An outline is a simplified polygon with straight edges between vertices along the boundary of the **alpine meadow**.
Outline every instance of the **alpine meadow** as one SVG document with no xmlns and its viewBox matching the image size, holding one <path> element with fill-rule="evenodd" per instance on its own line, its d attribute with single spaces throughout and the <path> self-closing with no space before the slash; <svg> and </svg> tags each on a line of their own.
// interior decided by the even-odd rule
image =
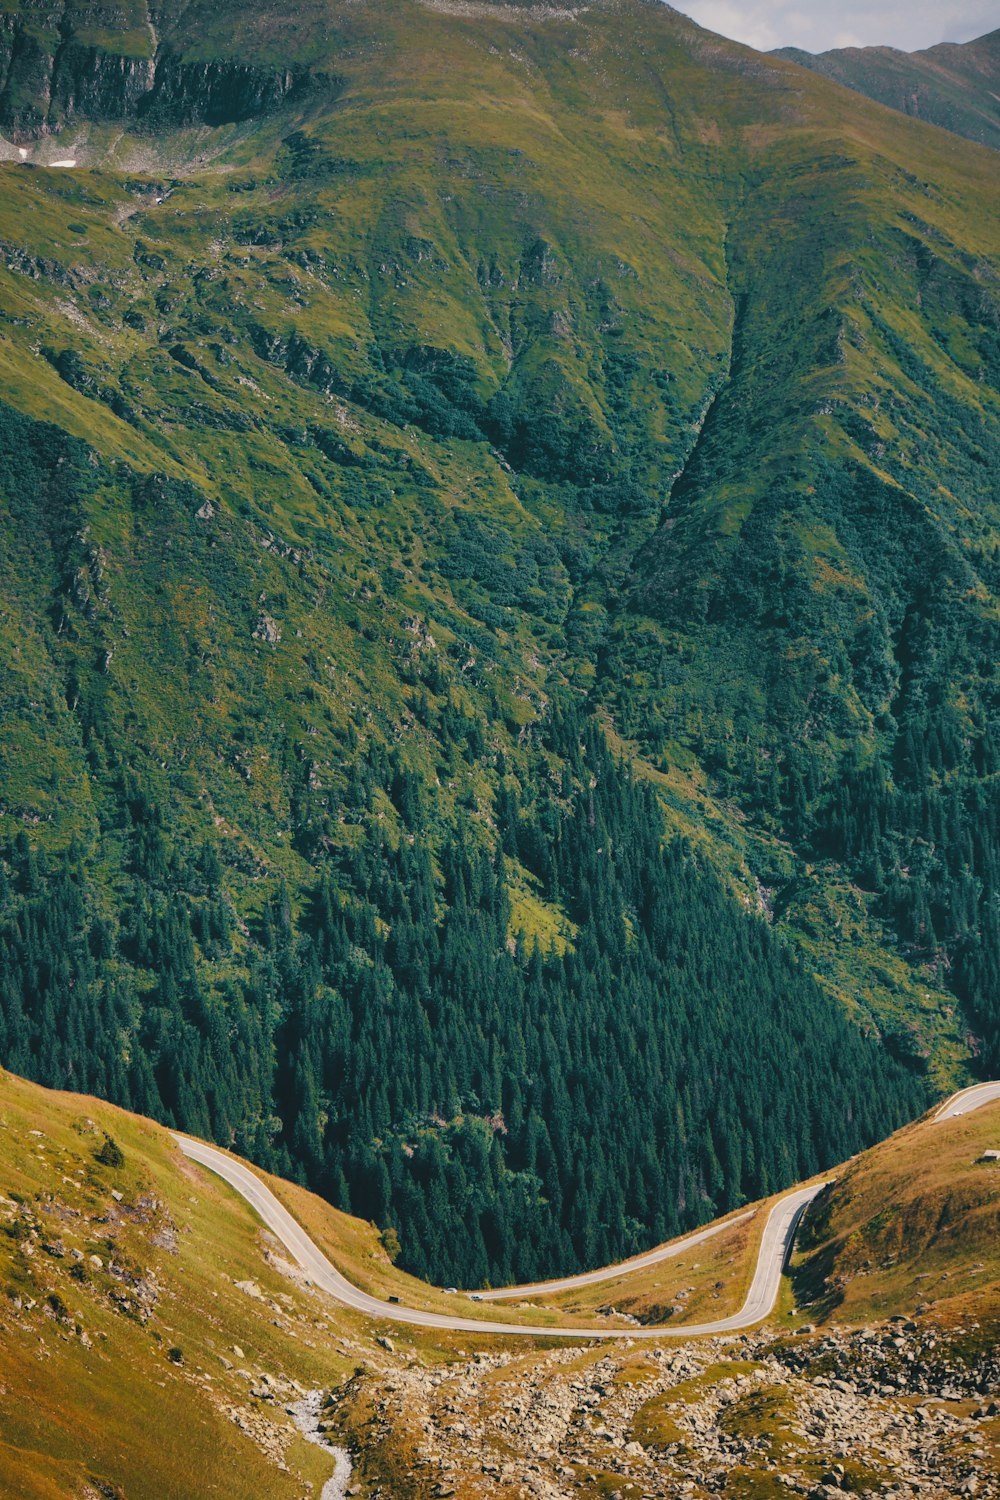
<svg viewBox="0 0 1000 1500">
<path fill-rule="evenodd" d="M 0 1 L 0 1065 L 40 1085 L 91 1095 L 220 1145 L 375 1225 L 402 1272 L 469 1287 L 561 1275 L 627 1256 L 824 1172 L 906 1125 L 949 1091 L 1000 1070 L 1000 157 L 987 145 L 905 115 L 785 58 L 751 52 L 648 0 L 497 4 L 484 0 Z"/>
</svg>

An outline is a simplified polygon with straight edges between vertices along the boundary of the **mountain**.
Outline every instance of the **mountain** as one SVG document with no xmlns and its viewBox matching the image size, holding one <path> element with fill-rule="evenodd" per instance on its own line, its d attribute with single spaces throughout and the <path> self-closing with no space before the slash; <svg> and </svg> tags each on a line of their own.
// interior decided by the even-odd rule
<svg viewBox="0 0 1000 1500">
<path fill-rule="evenodd" d="M 0 1186 L 0 1387 L 3 1490 L 10 1500 L 41 1500 L 54 1495 L 206 1499 L 235 1485 L 253 1497 L 298 1497 L 330 1475 L 331 1460 L 298 1438 L 283 1408 L 313 1388 L 349 1377 L 372 1341 L 338 1313 L 335 1320 L 270 1257 L 250 1218 L 219 1184 L 186 1171 L 165 1131 L 83 1096 L 51 1095 L 4 1074 L 0 1076 L 3 1158 Z"/>
<path fill-rule="evenodd" d="M 813 55 L 798 48 L 777 49 L 772 55 L 793 61 L 903 113 L 928 122 L 994 149 L 1000 148 L 1000 29 L 964 44 L 945 43 L 910 54 L 891 47 L 844 48 Z"/>
<path fill-rule="evenodd" d="M 0 290 L 3 605 L 0 611 L 0 1059 L 40 1082 L 88 1091 L 217 1140 L 399 1234 L 407 1269 L 456 1284 L 529 1278 L 626 1254 L 850 1157 L 1000 1054 L 998 647 L 1000 404 L 1000 190 L 992 154 L 703 31 L 665 6 L 618 0 L 585 7 L 318 3 L 282 12 L 259 3 L 127 8 L 7 6 Z"/>
<path fill-rule="evenodd" d="M 936 1493 L 961 1494 L 971 1479 L 987 1494 L 1000 1468 L 995 1329 L 999 1315 L 995 1168 L 975 1160 L 997 1139 L 998 1105 L 941 1125 L 919 1122 L 848 1165 L 806 1226 L 793 1284 L 766 1325 L 728 1339 L 636 1341 L 622 1303 L 644 1319 L 664 1296 L 677 1298 L 678 1318 L 738 1305 L 750 1278 L 766 1206 L 689 1254 L 576 1296 L 585 1320 L 623 1329 L 621 1341 L 568 1343 L 432 1330 L 363 1317 L 310 1285 L 241 1197 L 185 1158 L 163 1128 L 80 1094 L 57 1094 L 0 1073 L 0 1454 L 8 1500 L 45 1500 L 54 1495 L 202 1500 L 234 1490 L 252 1497 L 319 1495 L 335 1457 L 299 1435 L 297 1424 L 350 1456 L 348 1493 L 425 1500 L 447 1489 L 470 1500 L 518 1492 L 597 1495 L 633 1490 L 665 1500 L 691 1484 L 722 1495 L 841 1492 L 875 1495 L 909 1478 Z M 270 1187 L 351 1279 L 383 1297 L 469 1316 L 470 1302 L 415 1282 L 392 1267 L 373 1226 L 346 1217 L 292 1184 L 271 1179 Z M 487 1316 L 571 1323 L 572 1312 L 502 1311 L 493 1303 Z M 322 1431 L 302 1421 L 310 1392 Z M 620 1315 L 594 1310 L 602 1295 L 620 1305 Z"/>
</svg>

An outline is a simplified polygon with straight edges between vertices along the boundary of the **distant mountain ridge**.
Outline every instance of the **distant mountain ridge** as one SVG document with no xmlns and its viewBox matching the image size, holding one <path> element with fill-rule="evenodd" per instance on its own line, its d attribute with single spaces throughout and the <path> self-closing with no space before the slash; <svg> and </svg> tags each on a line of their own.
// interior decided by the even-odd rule
<svg viewBox="0 0 1000 1500">
<path fill-rule="evenodd" d="M 1000 149 L 1000 28 L 965 44 L 945 43 L 911 54 L 887 46 L 835 49 L 815 55 L 794 47 L 778 48 L 772 55 L 788 59 L 905 114 L 915 117 L 994 149 Z"/>
</svg>

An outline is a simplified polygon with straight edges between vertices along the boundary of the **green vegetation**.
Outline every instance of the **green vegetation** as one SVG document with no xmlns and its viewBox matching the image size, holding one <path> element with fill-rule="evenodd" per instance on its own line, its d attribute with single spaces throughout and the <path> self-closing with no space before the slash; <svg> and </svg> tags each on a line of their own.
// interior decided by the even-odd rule
<svg viewBox="0 0 1000 1500">
<path fill-rule="evenodd" d="M 341 1382 L 356 1359 L 343 1351 L 350 1321 L 331 1325 L 327 1311 L 267 1263 L 245 1208 L 212 1179 L 194 1180 L 160 1130 L 81 1096 L 56 1096 L 0 1074 L 0 1134 L 4 1173 L 0 1193 L 0 1449 L 4 1494 L 15 1500 L 44 1500 L 56 1494 L 157 1495 L 174 1500 L 224 1493 L 234 1481 L 248 1497 L 293 1497 L 329 1478 L 330 1460 L 273 1419 L 281 1413 L 259 1407 L 238 1367 L 279 1380 Z M 94 1166 L 105 1129 L 124 1145 L 127 1162 L 123 1172 Z M 280 1322 L 258 1316 L 260 1305 L 234 1284 L 252 1279 L 281 1311 Z M 270 1453 L 253 1440 L 274 1425 Z"/>
<path fill-rule="evenodd" d="M 787 47 L 776 53 L 900 111 L 955 132 L 988 147 L 1000 148 L 1000 110 L 997 103 L 1000 81 L 1000 30 L 963 44 L 945 43 L 909 55 L 889 46 L 841 49 L 815 55 Z"/>
<path fill-rule="evenodd" d="M 263 3 L 161 19 L 178 67 L 158 115 L 106 97 L 89 61 L 59 105 L 84 171 L 4 165 L 0 207 L 0 558 L 0 1059 L 36 1079 L 93 1092 L 222 1141 L 398 1232 L 402 1265 L 450 1282 L 533 1276 L 623 1254 L 789 1183 L 877 1139 L 977 1064 L 995 1070 L 998 1060 L 997 470 L 1000 463 L 1000 194 L 991 157 L 797 71 L 711 39 L 669 9 L 636 1 L 466 14 L 403 0 L 398 5 L 298 6 L 286 26 Z M 14 76 L 5 120 L 30 141 L 47 64 Z M 139 67 L 145 8 L 135 4 L 119 54 Z M 235 58 L 252 72 L 250 94 L 229 94 Z"/>
<path fill-rule="evenodd" d="M 646 1325 L 676 1322 L 695 1323 L 710 1322 L 738 1312 L 747 1298 L 761 1236 L 772 1200 L 764 1200 L 748 1216 L 738 1215 L 736 1221 L 681 1256 L 636 1271 L 624 1267 L 621 1275 L 570 1291 L 531 1299 L 534 1305 L 558 1308 L 562 1313 L 589 1319 L 606 1312 L 609 1307 Z"/>
<path fill-rule="evenodd" d="M 266 909 L 245 971 L 232 965 L 229 924 L 205 854 L 192 865 L 145 802 L 130 840 L 131 896 L 116 938 L 89 917 L 86 868 L 66 862 L 49 877 L 25 842 L 14 852 L 6 922 L 0 927 L 6 1056 L 12 1067 L 54 1085 L 70 1079 L 198 1135 L 234 1142 L 260 1164 L 319 1188 L 335 1205 L 397 1228 L 403 1263 L 414 1272 L 471 1285 L 537 1276 L 554 1266 L 604 1264 L 829 1165 L 920 1109 L 923 1087 L 843 1017 L 759 921 L 742 912 L 679 843 L 664 848 L 654 796 L 613 760 L 593 722 L 559 713 L 524 766 L 522 782 L 502 780 L 496 855 L 470 850 L 459 825 L 438 846 L 414 777 L 357 762 L 362 807 L 391 800 L 414 837 L 391 844 L 376 827 L 326 867 L 297 923 L 283 887 Z M 531 871 L 545 900 L 562 904 L 580 934 L 571 950 L 548 952 L 508 939 L 509 910 L 502 866 L 509 856 Z"/>
<path fill-rule="evenodd" d="M 119 1146 L 110 1135 L 105 1135 L 104 1141 L 100 1147 L 95 1153 L 95 1157 L 98 1162 L 112 1168 L 119 1168 L 123 1166 L 125 1161 L 124 1154 Z"/>
<path fill-rule="evenodd" d="M 750 1373 L 758 1368 L 754 1362 L 727 1360 L 708 1365 L 698 1376 L 684 1381 L 644 1403 L 637 1412 L 634 1424 L 635 1438 L 645 1446 L 659 1448 L 669 1447 L 685 1442 L 687 1436 L 671 1415 L 672 1409 L 684 1407 L 710 1392 L 722 1381 Z"/>
<path fill-rule="evenodd" d="M 572 1465 L 587 1494 L 643 1489 L 644 1459 L 624 1448 L 634 1438 L 654 1456 L 664 1492 L 698 1475 L 702 1431 L 690 1418 L 698 1410 L 741 1454 L 726 1476 L 726 1494 L 775 1495 L 783 1473 L 816 1485 L 834 1462 L 859 1493 L 884 1486 L 887 1468 L 870 1449 L 871 1430 L 849 1454 L 814 1416 L 832 1401 L 836 1382 L 912 1368 L 898 1347 L 901 1324 L 947 1393 L 961 1370 L 964 1396 L 870 1395 L 871 1406 L 895 1425 L 918 1404 L 968 1413 L 994 1380 L 998 1328 L 996 1195 L 974 1158 L 997 1137 L 998 1107 L 939 1126 L 924 1120 L 849 1164 L 811 1228 L 796 1281 L 803 1293 L 818 1263 L 845 1271 L 861 1231 L 895 1259 L 851 1280 L 833 1312 L 838 1326 L 788 1336 L 765 1330 L 722 1347 L 718 1341 L 569 1346 L 447 1333 L 370 1320 L 334 1303 L 295 1273 L 243 1199 L 182 1155 L 162 1127 L 80 1094 L 56 1094 L 0 1072 L 0 1443 L 6 1496 L 29 1500 L 80 1490 L 184 1500 L 225 1492 L 235 1480 L 248 1497 L 315 1494 L 330 1472 L 329 1456 L 298 1438 L 284 1409 L 306 1391 L 322 1387 L 325 1431 L 350 1448 L 362 1489 L 423 1497 L 444 1486 L 469 1500 L 491 1488 L 493 1465 L 538 1460 L 538 1418 L 561 1407 L 572 1420 L 549 1464 Z M 391 1265 L 375 1226 L 348 1217 L 291 1183 L 270 1179 L 269 1186 L 354 1283 L 412 1305 L 469 1316 L 469 1301 L 416 1282 Z M 978 1428 L 990 1451 L 971 1450 L 976 1473 L 996 1472 L 996 1420 Z M 125 1161 L 112 1169 L 95 1161 L 108 1136 L 118 1143 Z M 739 1247 L 734 1275 L 747 1279 L 757 1245 Z M 490 1306 L 489 1316 L 538 1321 L 538 1312 Z M 960 1473 L 969 1471 L 966 1442 L 954 1451 Z M 641 1471 L 623 1475 L 621 1457 L 636 1457 Z M 903 1227 L 879 1242 L 891 1219 Z M 621 1436 L 610 1450 L 605 1423 Z M 926 1270 L 940 1270 L 930 1293 Z"/>
</svg>

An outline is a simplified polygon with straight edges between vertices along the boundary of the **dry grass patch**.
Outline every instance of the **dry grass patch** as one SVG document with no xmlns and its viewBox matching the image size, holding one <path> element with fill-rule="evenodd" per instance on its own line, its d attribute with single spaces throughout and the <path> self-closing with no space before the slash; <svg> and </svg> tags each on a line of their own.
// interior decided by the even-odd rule
<svg viewBox="0 0 1000 1500">
<path fill-rule="evenodd" d="M 1000 1309 L 1000 1170 L 979 1160 L 1000 1141 L 1000 1104 L 989 1104 L 969 1115 L 935 1124 L 926 1119 L 899 1132 L 845 1166 L 832 1188 L 813 1206 L 802 1225 L 792 1278 L 797 1296 L 815 1318 L 836 1316 L 838 1321 L 861 1322 L 921 1310 L 953 1322 L 974 1308 L 981 1318 Z"/>
</svg>

